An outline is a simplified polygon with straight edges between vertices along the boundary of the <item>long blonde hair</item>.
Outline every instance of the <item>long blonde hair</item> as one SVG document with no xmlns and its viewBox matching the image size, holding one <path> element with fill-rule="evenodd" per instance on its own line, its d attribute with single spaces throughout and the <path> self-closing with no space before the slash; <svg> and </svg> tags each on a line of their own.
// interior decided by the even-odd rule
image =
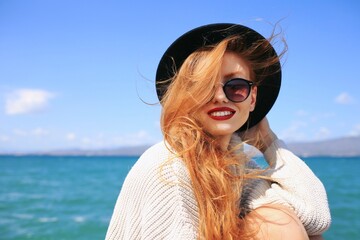
<svg viewBox="0 0 360 240">
<path fill-rule="evenodd" d="M 199 239 L 246 239 L 250 237 L 246 229 L 244 220 L 239 217 L 241 211 L 240 202 L 242 188 L 246 179 L 250 177 L 246 171 L 245 167 L 249 159 L 240 149 L 240 145 L 231 145 L 227 151 L 222 150 L 214 136 L 204 130 L 197 118 L 197 114 L 200 108 L 210 101 L 214 95 L 215 89 L 219 76 L 222 60 L 226 51 L 231 51 L 237 53 L 242 57 L 247 60 L 253 71 L 255 84 L 260 83 L 265 75 L 269 74 L 267 70 L 274 64 L 278 62 L 278 58 L 273 56 L 265 58 L 272 47 L 266 40 L 255 43 L 252 47 L 244 46 L 240 36 L 226 39 L 216 45 L 197 50 L 188 57 L 174 77 L 161 102 L 163 107 L 161 118 L 161 126 L 165 140 L 183 161 L 188 170 L 199 209 Z"/>
</svg>

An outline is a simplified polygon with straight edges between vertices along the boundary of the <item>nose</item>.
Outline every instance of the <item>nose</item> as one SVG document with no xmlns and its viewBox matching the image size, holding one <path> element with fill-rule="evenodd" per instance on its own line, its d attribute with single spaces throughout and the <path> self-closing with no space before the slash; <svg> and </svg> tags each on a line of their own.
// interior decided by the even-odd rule
<svg viewBox="0 0 360 240">
<path fill-rule="evenodd" d="M 227 103 L 229 101 L 226 96 L 223 90 L 223 85 L 221 84 L 219 84 L 216 89 L 215 92 L 214 98 L 213 99 L 213 103 L 219 102 L 217 103 Z"/>
</svg>

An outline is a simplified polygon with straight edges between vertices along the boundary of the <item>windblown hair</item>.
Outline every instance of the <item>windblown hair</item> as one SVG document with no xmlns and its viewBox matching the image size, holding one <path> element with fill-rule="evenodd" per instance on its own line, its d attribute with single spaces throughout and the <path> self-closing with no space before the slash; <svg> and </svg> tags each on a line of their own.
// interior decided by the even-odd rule
<svg viewBox="0 0 360 240">
<path fill-rule="evenodd" d="M 196 51 L 189 56 L 175 75 L 161 102 L 163 107 L 161 118 L 161 127 L 166 141 L 177 155 L 182 159 L 188 170 L 199 209 L 199 239 L 246 239 L 250 238 L 244 219 L 240 218 L 240 201 L 242 189 L 246 180 L 252 177 L 245 169 L 249 159 L 241 149 L 241 144 L 230 145 L 227 151 L 222 150 L 215 137 L 205 131 L 198 119 L 197 114 L 201 108 L 213 98 L 219 80 L 221 65 L 225 52 L 229 51 L 237 53 L 249 63 L 253 72 L 252 81 L 259 85 L 266 74 L 271 74 L 271 67 L 279 61 L 278 57 L 271 56 L 272 47 L 267 40 L 256 42 L 249 47 L 243 44 L 243 36 L 230 37 L 213 46 L 208 46 Z"/>
</svg>

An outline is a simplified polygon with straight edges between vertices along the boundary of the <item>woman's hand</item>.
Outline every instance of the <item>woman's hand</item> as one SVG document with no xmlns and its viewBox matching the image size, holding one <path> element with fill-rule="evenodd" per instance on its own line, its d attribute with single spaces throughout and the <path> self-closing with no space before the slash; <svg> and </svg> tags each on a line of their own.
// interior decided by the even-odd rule
<svg viewBox="0 0 360 240">
<path fill-rule="evenodd" d="M 273 131 L 271 129 L 268 121 L 266 117 L 265 117 L 257 124 L 251 128 L 242 132 L 239 133 L 239 135 L 244 142 L 253 146 L 260 150 L 263 154 L 267 148 L 277 139 L 277 137 Z"/>
</svg>

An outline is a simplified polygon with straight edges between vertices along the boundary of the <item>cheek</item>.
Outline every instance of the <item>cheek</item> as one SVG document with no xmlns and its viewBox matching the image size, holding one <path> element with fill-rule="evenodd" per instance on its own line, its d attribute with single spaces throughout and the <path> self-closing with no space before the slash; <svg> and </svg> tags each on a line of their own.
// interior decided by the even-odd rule
<svg viewBox="0 0 360 240">
<path fill-rule="evenodd" d="M 248 104 L 244 104 L 240 106 L 238 106 L 237 117 L 244 118 L 248 119 L 247 118 L 250 114 L 251 110 L 252 112 L 252 107 L 251 105 L 247 103 Z"/>
<path fill-rule="evenodd" d="M 256 94 L 251 94 L 244 102 L 236 103 L 234 103 L 236 106 L 239 112 L 240 113 L 244 114 L 244 113 L 248 112 L 248 113 L 254 110 L 256 102 Z"/>
</svg>

